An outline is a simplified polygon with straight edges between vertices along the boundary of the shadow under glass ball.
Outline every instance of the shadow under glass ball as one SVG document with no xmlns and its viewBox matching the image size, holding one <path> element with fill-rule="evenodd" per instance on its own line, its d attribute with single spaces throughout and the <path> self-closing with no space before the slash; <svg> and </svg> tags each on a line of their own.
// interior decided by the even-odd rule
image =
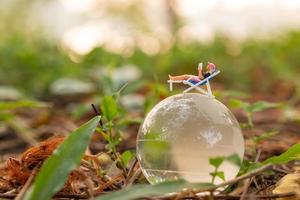
<svg viewBox="0 0 300 200">
<path fill-rule="evenodd" d="M 165 99 L 159 103 L 149 112 L 140 128 L 137 140 L 137 156 L 140 162 L 143 173 L 149 182 L 153 184 L 169 180 L 184 179 L 190 182 L 211 182 L 212 178 L 210 174 L 215 168 L 209 164 L 209 159 L 220 156 L 225 157 L 231 155 L 236 155 L 242 160 L 244 152 L 244 140 L 237 120 L 227 107 L 218 101 L 216 99 L 195 93 L 188 93 L 171 96 Z M 225 160 L 220 166 L 218 171 L 223 171 L 225 176 L 225 180 L 233 179 L 239 171 L 239 167 Z M 222 182 L 221 178 L 216 178 L 214 183 L 217 184 Z"/>
</svg>

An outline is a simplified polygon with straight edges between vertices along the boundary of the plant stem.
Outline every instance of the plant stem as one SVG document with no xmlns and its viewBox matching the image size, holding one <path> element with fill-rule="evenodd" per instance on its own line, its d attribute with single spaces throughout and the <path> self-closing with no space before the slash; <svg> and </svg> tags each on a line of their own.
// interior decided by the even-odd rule
<svg viewBox="0 0 300 200">
<path fill-rule="evenodd" d="M 248 124 L 251 130 L 252 129 L 253 129 L 254 126 L 252 117 L 253 117 L 251 112 L 247 112 L 247 116 Z"/>
<path fill-rule="evenodd" d="M 246 197 L 246 195 L 250 186 L 252 182 L 255 178 L 255 174 L 254 176 L 250 177 L 250 179 L 246 179 L 244 182 L 245 186 L 244 184 L 244 190 L 241 196 L 240 200 L 244 200 Z M 257 163 L 261 154 L 261 149 L 258 149 L 256 156 L 254 160 L 254 163 Z"/>
<path fill-rule="evenodd" d="M 211 182 L 213 185 L 216 177 L 216 173 L 217 175 L 218 169 L 220 167 L 216 167 L 213 173 Z"/>
</svg>

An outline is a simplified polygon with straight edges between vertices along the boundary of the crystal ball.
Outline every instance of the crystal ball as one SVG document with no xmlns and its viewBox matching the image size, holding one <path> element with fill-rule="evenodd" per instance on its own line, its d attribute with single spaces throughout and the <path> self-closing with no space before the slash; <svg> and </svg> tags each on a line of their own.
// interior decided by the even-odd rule
<svg viewBox="0 0 300 200">
<path fill-rule="evenodd" d="M 214 172 L 215 167 L 209 163 L 210 158 L 223 157 L 227 157 L 231 155 L 235 155 L 242 160 L 244 152 L 244 139 L 238 122 L 229 109 L 215 98 L 195 93 L 186 93 L 168 97 L 157 104 L 147 115 L 140 128 L 137 139 L 137 157 L 140 163 L 143 174 L 151 184 L 180 179 L 184 179 L 189 182 L 212 182 L 212 177 L 211 172 Z M 240 167 L 225 159 L 217 170 L 224 172 L 225 181 L 236 177 Z M 215 177 L 214 185 L 224 181 L 219 177 Z"/>
</svg>

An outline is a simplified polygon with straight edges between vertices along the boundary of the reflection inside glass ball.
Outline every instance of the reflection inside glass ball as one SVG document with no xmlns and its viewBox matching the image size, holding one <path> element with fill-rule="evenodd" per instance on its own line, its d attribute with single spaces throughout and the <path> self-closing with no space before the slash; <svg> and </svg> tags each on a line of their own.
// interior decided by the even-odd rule
<svg viewBox="0 0 300 200">
<path fill-rule="evenodd" d="M 238 122 L 228 108 L 214 98 L 194 93 L 188 93 L 171 96 L 165 99 L 159 103 L 149 112 L 140 128 L 137 140 L 137 156 L 140 162 L 143 173 L 149 182 L 153 184 L 169 180 L 184 179 L 190 182 L 211 182 L 212 176 L 209 174 L 216 169 L 208 162 L 210 158 L 231 156 L 229 155 L 235 155 L 242 159 L 244 152 L 244 140 Z M 233 179 L 239 171 L 239 166 L 225 160 L 221 165 L 218 170 L 224 172 L 225 180 Z M 215 184 L 221 183 L 223 180 L 216 176 Z"/>
</svg>

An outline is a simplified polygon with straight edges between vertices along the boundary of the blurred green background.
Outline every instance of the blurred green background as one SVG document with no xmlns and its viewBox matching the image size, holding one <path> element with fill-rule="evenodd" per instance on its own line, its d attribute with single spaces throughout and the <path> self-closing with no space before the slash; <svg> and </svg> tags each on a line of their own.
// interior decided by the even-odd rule
<svg viewBox="0 0 300 200">
<path fill-rule="evenodd" d="M 72 92 L 66 85 L 77 85 L 73 81 L 81 81 L 78 87 L 83 86 L 82 90 L 90 91 L 95 94 L 110 93 L 116 91 L 124 82 L 129 82 L 128 91 L 143 93 L 145 85 L 160 83 L 167 88 L 166 81 L 168 74 L 197 73 L 196 68 L 199 62 L 214 62 L 222 72 L 215 82 L 219 89 L 269 94 L 283 95 L 285 99 L 298 94 L 300 66 L 300 33 L 297 29 L 297 24 L 290 24 L 290 18 L 295 10 L 292 6 L 282 8 L 282 4 L 287 4 L 291 1 L 276 1 L 272 7 L 267 3 L 262 3 L 247 1 L 248 3 L 224 1 L 214 1 L 210 4 L 193 1 L 180 1 L 170 0 L 149 2 L 145 1 L 102 1 L 98 0 L 80 1 L 63 0 L 49 1 L 1 0 L 0 23 L 0 82 L 2 93 L 2 99 L 9 99 L 8 94 L 12 94 L 12 99 L 19 96 L 9 89 L 16 90 L 24 96 L 43 99 L 49 99 L 58 94 Z M 229 31 L 236 29 L 247 34 L 242 33 L 243 38 Z M 247 27 L 241 31 L 238 27 Z M 279 17 L 273 19 L 272 14 Z M 214 28 L 208 29 L 212 23 Z M 248 20 L 243 21 L 246 15 Z"/>
<path fill-rule="evenodd" d="M 210 82 L 216 98 L 231 109 L 245 130 L 244 135 L 246 139 L 251 138 L 251 134 L 262 135 L 266 132 L 280 131 L 279 139 L 271 145 L 266 145 L 267 152 L 282 152 L 299 140 L 300 104 L 300 16 L 297 12 L 300 8 L 300 1 L 288 0 L 265 1 L 249 0 L 213 0 L 209 1 L 187 0 L 46 0 L 0 0 L 0 142 L 0 161 L 5 160 L 7 155 L 17 154 L 45 139 L 57 134 L 67 135 L 78 126 L 95 115 L 92 103 L 101 114 L 103 105 L 117 113 L 113 122 L 115 126 L 108 125 L 115 133 L 115 138 L 107 141 L 100 134 L 94 134 L 90 144 L 91 153 L 98 153 L 110 148 L 122 152 L 126 150 L 134 150 L 136 146 L 136 135 L 146 113 L 159 101 L 185 89 L 185 85 L 174 85 L 175 91 L 169 93 L 167 84 L 168 74 L 197 74 L 198 62 L 213 62 L 222 72 Z M 285 141 L 286 146 L 278 148 L 277 141 Z M 234 102 L 241 107 L 235 108 L 229 102 Z M 266 110 L 278 103 L 279 108 Z M 248 131 L 254 125 L 258 131 Z M 255 106 L 260 107 L 258 112 L 254 114 Z"/>
</svg>

